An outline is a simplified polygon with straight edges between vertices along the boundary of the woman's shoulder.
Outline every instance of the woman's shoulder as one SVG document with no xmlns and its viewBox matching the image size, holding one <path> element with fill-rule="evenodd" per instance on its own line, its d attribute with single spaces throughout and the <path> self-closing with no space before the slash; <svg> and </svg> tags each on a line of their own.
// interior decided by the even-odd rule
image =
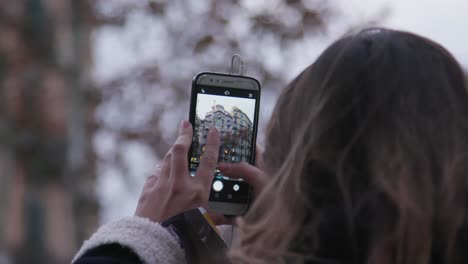
<svg viewBox="0 0 468 264">
<path fill-rule="evenodd" d="M 131 264 L 141 264 L 143 263 L 139 256 L 134 252 L 128 248 L 117 243 L 116 243 L 99 246 L 91 249 L 87 251 L 73 263 L 76 264 Z"/>
<path fill-rule="evenodd" d="M 125 263 L 137 263 L 136 259 L 142 263 L 185 263 L 185 256 L 183 250 L 174 236 L 165 228 L 159 224 L 151 221 L 148 219 L 134 216 L 124 218 L 104 225 L 97 230 L 89 240 L 85 241 L 73 261 L 74 264 L 114 263 L 124 264 Z"/>
</svg>

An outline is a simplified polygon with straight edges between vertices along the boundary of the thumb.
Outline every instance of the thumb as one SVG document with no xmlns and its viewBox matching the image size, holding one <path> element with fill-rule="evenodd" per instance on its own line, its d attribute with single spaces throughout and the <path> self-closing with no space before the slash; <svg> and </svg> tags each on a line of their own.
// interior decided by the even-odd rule
<svg viewBox="0 0 468 264">
<path fill-rule="evenodd" d="M 234 178 L 241 178 L 243 179 L 252 186 L 256 194 L 260 193 L 267 182 L 267 176 L 258 168 L 244 162 L 240 163 L 220 163 L 218 167 L 223 174 L 229 177 Z"/>
</svg>

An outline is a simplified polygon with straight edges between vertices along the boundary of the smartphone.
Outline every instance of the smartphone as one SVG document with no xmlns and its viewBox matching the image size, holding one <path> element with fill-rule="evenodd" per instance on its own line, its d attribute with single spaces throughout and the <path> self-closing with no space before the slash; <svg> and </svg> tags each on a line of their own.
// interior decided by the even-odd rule
<svg viewBox="0 0 468 264">
<path fill-rule="evenodd" d="M 219 162 L 247 162 L 254 165 L 255 159 L 255 152 L 260 96 L 260 84 L 256 79 L 245 76 L 205 72 L 195 75 L 192 84 L 190 114 L 189 119 L 193 126 L 194 132 L 191 148 L 189 152 L 189 173 L 194 176 L 200 162 L 203 158 L 207 133 L 211 127 L 217 127 L 222 142 L 219 150 Z M 213 178 L 207 209 L 227 215 L 242 215 L 248 209 L 252 194 L 251 188 L 243 179 L 233 179 L 225 176 L 216 168 Z"/>
</svg>

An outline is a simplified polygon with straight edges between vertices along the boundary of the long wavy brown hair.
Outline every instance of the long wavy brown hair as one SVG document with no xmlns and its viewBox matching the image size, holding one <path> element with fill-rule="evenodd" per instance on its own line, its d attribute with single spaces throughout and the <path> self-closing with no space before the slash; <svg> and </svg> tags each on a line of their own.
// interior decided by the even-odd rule
<svg viewBox="0 0 468 264">
<path fill-rule="evenodd" d="M 393 263 L 404 264 L 441 263 L 459 263 L 468 260 L 463 243 L 468 241 L 467 225 L 468 195 L 468 94 L 462 69 L 449 52 L 433 41 L 410 33 L 379 28 L 373 28 L 346 36 L 333 44 L 310 66 L 301 73 L 281 94 L 269 124 L 265 154 L 265 170 L 272 178 L 244 218 L 240 219 L 238 237 L 230 254 L 233 260 L 245 263 L 303 262 L 314 263 Z"/>
</svg>

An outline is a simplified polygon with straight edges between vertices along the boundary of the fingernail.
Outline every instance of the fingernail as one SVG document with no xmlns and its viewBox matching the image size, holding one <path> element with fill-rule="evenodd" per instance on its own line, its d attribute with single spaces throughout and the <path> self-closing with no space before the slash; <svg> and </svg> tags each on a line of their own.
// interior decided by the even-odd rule
<svg viewBox="0 0 468 264">
<path fill-rule="evenodd" d="M 218 164 L 218 168 L 221 170 L 227 170 L 229 167 L 229 163 L 225 163 L 223 162 Z"/>
<path fill-rule="evenodd" d="M 191 125 L 190 124 L 187 120 L 183 120 L 180 125 L 180 128 L 187 128 Z"/>
<path fill-rule="evenodd" d="M 212 137 L 218 136 L 218 129 L 214 127 L 212 127 L 209 132 Z"/>
</svg>

